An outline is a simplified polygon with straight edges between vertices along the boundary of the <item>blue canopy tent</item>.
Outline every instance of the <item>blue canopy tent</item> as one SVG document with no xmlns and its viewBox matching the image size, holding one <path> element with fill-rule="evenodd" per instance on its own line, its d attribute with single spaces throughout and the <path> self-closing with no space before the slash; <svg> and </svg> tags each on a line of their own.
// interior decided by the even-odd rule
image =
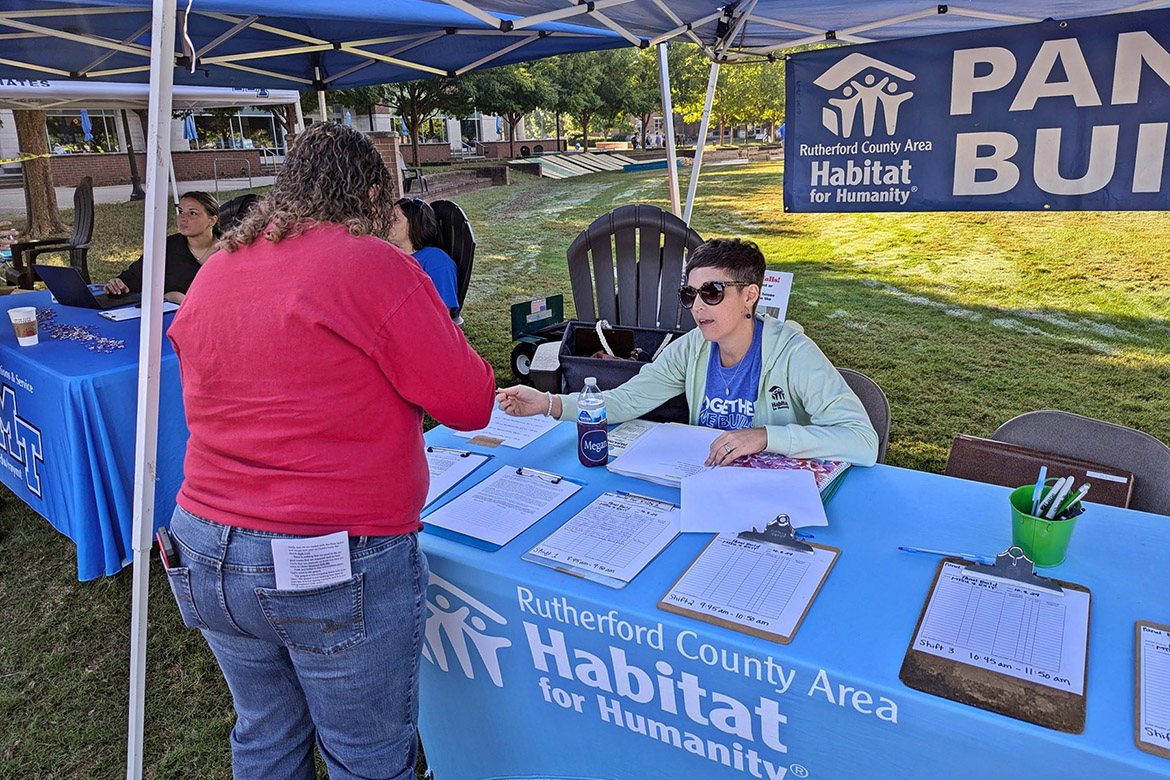
<svg viewBox="0 0 1170 780">
<path fill-rule="evenodd" d="M 717 0 L 527 0 L 405 0 L 324 4 L 316 0 L 271 0 L 261 6 L 236 0 L 195 0 L 189 12 L 178 15 L 175 0 L 92 0 L 88 2 L 0 0 L 0 35 L 5 35 L 0 70 L 2 77 L 148 81 L 150 85 L 150 120 L 147 132 L 148 203 L 145 222 L 145 274 L 134 507 L 134 615 L 132 619 L 130 720 L 127 777 L 141 777 L 145 659 L 147 567 L 154 521 L 152 477 L 156 460 L 159 366 L 162 335 L 161 309 L 166 216 L 165 180 L 171 140 L 162 121 L 169 116 L 173 84 L 313 89 L 317 91 L 446 75 L 577 51 L 662 44 L 677 37 L 701 45 L 712 63 L 700 138 L 705 137 L 719 67 L 739 60 L 769 56 L 793 46 L 829 41 L 853 43 L 1164 6 L 1164 0 L 1137 4 L 1107 0 L 1017 0 L 1006 14 L 999 0 L 971 0 L 959 9 L 920 0 Z M 670 114 L 665 48 L 657 48 L 665 114 Z M 692 172 L 685 218 L 689 220 L 701 161 L 701 146 Z M 667 123 L 667 149 L 673 155 L 673 128 Z M 673 207 L 678 211 L 678 188 L 672 185 Z"/>
</svg>

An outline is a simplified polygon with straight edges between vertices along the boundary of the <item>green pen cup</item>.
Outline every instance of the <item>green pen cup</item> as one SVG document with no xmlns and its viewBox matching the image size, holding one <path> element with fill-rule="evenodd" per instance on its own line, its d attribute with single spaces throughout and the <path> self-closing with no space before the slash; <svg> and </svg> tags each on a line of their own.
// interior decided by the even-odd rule
<svg viewBox="0 0 1170 780">
<path fill-rule="evenodd" d="M 1060 565 L 1064 561 L 1077 518 L 1056 521 L 1035 516 L 1031 514 L 1035 484 L 1030 484 L 1014 489 L 1010 495 L 1012 518 L 1012 536 L 1013 544 L 1022 548 L 1035 565 L 1045 567 Z M 1046 495 L 1056 481 L 1049 478 L 1041 495 Z"/>
</svg>

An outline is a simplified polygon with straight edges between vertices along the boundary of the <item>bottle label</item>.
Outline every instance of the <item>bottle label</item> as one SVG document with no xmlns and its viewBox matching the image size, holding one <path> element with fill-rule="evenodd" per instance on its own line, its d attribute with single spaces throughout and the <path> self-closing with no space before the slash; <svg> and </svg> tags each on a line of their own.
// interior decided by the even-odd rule
<svg viewBox="0 0 1170 780">
<path fill-rule="evenodd" d="M 592 409 L 586 408 L 579 408 L 578 417 L 578 423 L 586 425 L 594 425 L 601 424 L 606 422 L 606 415 L 604 406 Z"/>
<path fill-rule="evenodd" d="M 608 440 L 607 429 L 605 425 L 588 425 L 580 424 L 578 428 L 579 438 L 578 452 L 580 461 L 587 466 L 598 466 L 605 465 L 608 460 Z"/>
</svg>

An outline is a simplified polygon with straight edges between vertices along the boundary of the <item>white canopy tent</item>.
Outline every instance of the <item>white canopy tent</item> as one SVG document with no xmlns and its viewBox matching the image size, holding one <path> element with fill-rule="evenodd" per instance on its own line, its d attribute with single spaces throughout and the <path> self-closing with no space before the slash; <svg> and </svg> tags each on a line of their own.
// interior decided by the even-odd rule
<svg viewBox="0 0 1170 780">
<path fill-rule="evenodd" d="M 171 141 L 161 121 L 168 115 L 176 82 L 277 87 L 288 85 L 319 90 L 451 74 L 571 51 L 630 45 L 646 47 L 678 38 L 702 45 L 712 64 L 699 138 L 705 138 L 719 67 L 745 58 L 768 57 L 790 47 L 826 41 L 850 43 L 1166 6 L 1166 0 L 1137 3 L 1108 0 L 1016 0 L 1007 14 L 999 0 L 971 0 L 960 7 L 910 0 L 597 0 L 398 0 L 394 3 L 321 4 L 315 0 L 274 0 L 259 13 L 256 4 L 230 0 L 199 0 L 177 15 L 175 0 L 103 0 L 63 3 L 42 0 L 0 0 L 1 76 L 149 79 L 150 122 L 147 131 L 148 204 L 145 221 L 144 314 L 142 318 L 134 504 L 134 615 L 132 620 L 130 728 L 126 777 L 141 778 L 145 664 L 147 566 L 151 544 L 162 328 L 161 308 L 166 217 L 165 189 L 155 185 L 165 176 Z M 683 218 L 689 221 L 702 159 L 699 145 Z M 679 212 L 671 123 L 667 123 L 673 208 Z M 665 112 L 669 112 L 669 83 L 664 48 L 658 51 Z M 176 33 L 182 28 L 182 57 L 176 62 Z M 446 44 L 450 35 L 463 36 L 459 47 Z M 53 39 L 55 50 L 47 57 L 44 40 Z"/>
<path fill-rule="evenodd" d="M 149 106 L 149 85 L 141 83 L 80 82 L 52 80 L 9 80 L 0 80 L 0 109 L 20 110 L 25 109 L 53 110 L 58 109 L 141 109 Z M 171 109 L 176 110 L 295 104 L 299 102 L 299 94 L 294 90 L 271 90 L 259 88 L 200 87 L 176 85 L 173 90 Z"/>
</svg>

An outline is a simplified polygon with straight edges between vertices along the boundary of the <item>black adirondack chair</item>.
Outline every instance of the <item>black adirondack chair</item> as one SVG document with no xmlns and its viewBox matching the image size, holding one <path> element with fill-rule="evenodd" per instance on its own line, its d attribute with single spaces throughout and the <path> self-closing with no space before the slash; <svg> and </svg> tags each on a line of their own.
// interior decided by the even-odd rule
<svg viewBox="0 0 1170 780">
<path fill-rule="evenodd" d="M 584 321 L 606 320 L 613 326 L 642 327 L 688 330 L 695 326 L 691 313 L 679 306 L 678 293 L 687 257 L 704 239 L 679 218 L 654 206 L 640 204 L 623 206 L 598 218 L 572 242 L 567 254 L 571 286 L 578 319 Z"/>
<path fill-rule="evenodd" d="M 59 237 L 18 242 L 11 246 L 12 266 L 5 271 L 6 282 L 31 290 L 37 278 L 34 261 L 40 254 L 56 252 L 68 252 L 70 264 L 79 270 L 86 282 L 91 282 L 87 262 L 87 256 L 94 225 L 94 207 L 92 179 L 87 176 L 82 179 L 74 193 L 74 218 L 72 235 L 68 237 Z"/>
<path fill-rule="evenodd" d="M 439 225 L 439 238 L 438 245 L 455 261 L 457 273 L 457 296 L 459 307 L 450 310 L 451 316 L 457 323 L 462 324 L 461 315 L 471 276 L 476 246 L 476 242 L 472 228 L 463 210 L 454 202 L 446 200 L 439 200 L 429 203 L 436 215 Z"/>
</svg>

